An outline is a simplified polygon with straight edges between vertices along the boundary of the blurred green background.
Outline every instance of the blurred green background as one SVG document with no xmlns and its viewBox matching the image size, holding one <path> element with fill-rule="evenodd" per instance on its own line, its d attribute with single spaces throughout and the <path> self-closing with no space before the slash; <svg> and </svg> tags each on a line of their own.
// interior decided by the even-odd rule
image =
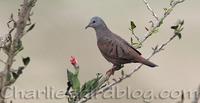
<svg viewBox="0 0 200 103">
<path fill-rule="evenodd" d="M 89 22 L 90 18 L 94 16 L 99 16 L 104 19 L 110 29 L 128 41 L 130 41 L 131 32 L 128 30 L 130 21 L 131 19 L 137 24 L 136 33 L 141 35 L 145 33 L 144 27 L 151 25 L 147 22 L 154 19 L 151 14 L 147 9 L 142 0 L 38 0 L 33 10 L 34 14 L 31 21 L 36 23 L 36 27 L 22 39 L 25 49 L 17 56 L 18 62 L 15 63 L 15 67 L 19 65 L 21 56 L 31 56 L 31 62 L 24 72 L 24 74 L 16 81 L 15 86 L 20 90 L 24 90 L 39 89 L 43 90 L 46 85 L 52 86 L 56 90 L 62 89 L 65 90 L 66 88 L 67 77 L 66 72 L 67 68 L 73 68 L 69 61 L 71 55 L 76 56 L 78 59 L 80 67 L 80 77 L 82 83 L 96 76 L 96 73 L 105 73 L 112 65 L 105 60 L 101 55 L 96 45 L 96 37 L 94 30 L 90 29 L 86 30 L 84 28 Z M 182 33 L 183 39 L 178 41 L 178 38 L 167 46 L 166 50 L 153 57 L 152 61 L 159 65 L 159 67 L 155 69 L 149 69 L 148 67 L 144 67 L 130 78 L 122 82 L 118 87 L 122 89 L 128 86 L 133 90 L 152 90 L 156 94 L 163 90 L 195 90 L 200 83 L 200 70 L 199 66 L 200 60 L 200 49 L 199 42 L 200 34 L 199 36 L 200 18 L 199 8 L 200 1 L 196 0 L 187 0 L 182 4 L 177 6 L 172 13 L 166 20 L 161 28 L 160 27 L 159 33 L 156 34 L 144 44 L 144 48 L 140 49 L 140 50 L 144 57 L 148 57 L 152 51 L 150 48 L 165 41 L 174 33 L 170 28 L 176 21 L 178 19 L 185 19 L 184 31 Z M 0 0 L 0 34 L 6 34 L 8 31 L 6 24 L 11 13 L 17 14 L 16 13 L 22 0 Z M 20 99 L 11 99 L 15 103 L 29 102 L 30 103 L 66 103 L 67 99 L 48 99 L 43 98 L 37 99 Z M 129 103 L 136 102 L 142 103 L 143 99 L 126 99 L 126 97 L 119 99 L 107 99 L 105 100 L 100 97 L 98 99 L 89 101 L 88 103 L 100 103 L 104 102 L 109 103 Z M 170 0 L 150 0 L 150 4 L 154 10 L 159 16 L 163 15 L 163 8 L 168 7 Z M 157 103 L 176 102 L 181 98 L 177 99 L 155 99 L 151 102 Z M 139 64 L 130 64 L 125 66 L 124 71 L 128 72 Z M 120 72 L 115 74 L 116 76 L 121 73 Z"/>
</svg>

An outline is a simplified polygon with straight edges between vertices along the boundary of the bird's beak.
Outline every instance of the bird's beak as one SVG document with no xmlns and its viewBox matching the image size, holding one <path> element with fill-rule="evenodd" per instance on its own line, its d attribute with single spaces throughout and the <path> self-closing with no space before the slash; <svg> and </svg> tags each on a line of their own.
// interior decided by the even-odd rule
<svg viewBox="0 0 200 103">
<path fill-rule="evenodd" d="M 91 26 L 88 25 L 84 28 L 86 29 Z"/>
<path fill-rule="evenodd" d="M 89 24 L 85 27 L 86 30 L 89 26 L 90 28 L 90 24 Z"/>
</svg>

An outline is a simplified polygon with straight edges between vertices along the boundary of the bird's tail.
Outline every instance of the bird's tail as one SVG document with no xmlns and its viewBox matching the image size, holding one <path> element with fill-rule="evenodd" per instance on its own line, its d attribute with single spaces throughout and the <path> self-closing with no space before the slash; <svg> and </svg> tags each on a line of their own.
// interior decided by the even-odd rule
<svg viewBox="0 0 200 103">
<path fill-rule="evenodd" d="M 149 66 L 150 67 L 155 67 L 159 66 L 155 64 L 144 58 L 142 58 L 140 62 L 145 65 Z"/>
</svg>

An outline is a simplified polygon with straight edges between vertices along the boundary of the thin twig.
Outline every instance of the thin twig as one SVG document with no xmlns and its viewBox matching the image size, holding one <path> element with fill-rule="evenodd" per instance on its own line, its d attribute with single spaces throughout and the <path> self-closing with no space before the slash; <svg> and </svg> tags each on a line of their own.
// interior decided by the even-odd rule
<svg viewBox="0 0 200 103">
<path fill-rule="evenodd" d="M 1 63 L 6 64 L 6 62 L 1 59 L 0 58 L 0 62 L 3 62 Z"/>
<path fill-rule="evenodd" d="M 139 43 L 141 44 L 139 37 L 135 34 L 133 30 L 131 30 L 131 32 L 134 36 L 138 42 Z"/>
<path fill-rule="evenodd" d="M 147 7 L 147 8 L 152 14 L 157 21 L 159 21 L 159 19 L 155 12 L 153 10 L 150 6 L 147 0 L 143 0 L 143 1 Z"/>
<path fill-rule="evenodd" d="M 8 82 L 10 83 L 14 83 L 15 82 L 11 82 L 8 78 L 11 73 L 11 68 L 13 64 L 15 56 L 22 50 L 22 47 L 21 38 L 25 35 L 24 32 L 27 26 L 27 24 L 30 18 L 30 14 L 31 10 L 34 6 L 37 0 L 23 0 L 23 4 L 21 5 L 21 9 L 18 9 L 18 20 L 16 21 L 14 20 L 13 15 L 14 14 L 11 14 L 10 19 L 7 24 L 8 28 L 10 29 L 8 35 L 7 33 L 6 43 L 3 43 L 3 46 L 4 51 L 7 56 L 7 59 L 4 64 L 5 64 L 4 71 L 3 70 L 0 74 L 0 90 L 1 92 L 2 88 L 6 87 Z M 2 98 L 5 96 L 6 92 L 6 90 L 4 90 L 0 97 L 0 103 L 5 103 L 5 98 Z M 10 26 L 10 23 L 13 23 L 13 26 Z M 14 34 L 13 31 L 16 30 L 16 31 Z M 4 44 L 8 43 L 7 44 L 9 45 L 4 45 Z M 5 61 L 0 61 L 3 62 Z"/>
<path fill-rule="evenodd" d="M 144 39 L 142 40 L 141 41 L 142 45 L 153 33 L 155 33 L 159 27 L 163 24 L 163 22 L 167 16 L 171 13 L 176 5 L 185 1 L 186 0 L 172 0 L 170 4 L 170 7 L 168 8 L 167 9 L 162 17 L 155 23 L 152 23 L 155 25 L 148 30 L 150 31 L 146 31 L 148 32 L 144 35 L 146 35 Z"/>
</svg>

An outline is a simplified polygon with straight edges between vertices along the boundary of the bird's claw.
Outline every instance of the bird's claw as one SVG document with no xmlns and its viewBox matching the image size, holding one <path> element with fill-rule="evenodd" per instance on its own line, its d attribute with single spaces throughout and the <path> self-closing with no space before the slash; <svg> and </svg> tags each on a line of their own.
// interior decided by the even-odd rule
<svg viewBox="0 0 200 103">
<path fill-rule="evenodd" d="M 114 75 L 115 70 L 113 68 L 109 69 L 106 73 L 106 76 L 107 74 L 110 78 L 111 75 Z"/>
</svg>

